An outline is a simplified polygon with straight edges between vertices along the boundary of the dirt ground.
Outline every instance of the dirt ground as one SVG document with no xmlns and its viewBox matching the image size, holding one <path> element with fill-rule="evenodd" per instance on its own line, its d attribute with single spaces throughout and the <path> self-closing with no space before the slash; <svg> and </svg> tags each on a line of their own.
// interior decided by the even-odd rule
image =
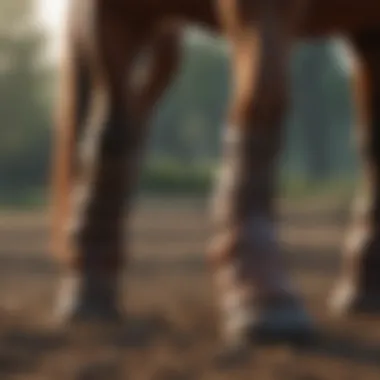
<svg viewBox="0 0 380 380">
<path fill-rule="evenodd" d="M 58 271 L 47 250 L 47 219 L 43 213 L 1 214 L 0 222 L 0 380 L 104 380 L 211 380 L 215 379 L 300 380 L 363 380 L 380 379 L 380 319 L 333 319 L 326 310 L 325 301 L 338 270 L 339 260 L 339 248 L 348 216 L 346 203 L 336 199 L 319 199 L 306 201 L 281 202 L 281 237 L 287 259 L 297 285 L 321 332 L 321 337 L 316 345 L 301 348 L 287 347 L 253 347 L 248 357 L 233 366 L 218 360 L 217 315 L 214 308 L 212 290 L 203 254 L 209 234 L 207 206 L 203 201 L 179 200 L 146 200 L 139 203 L 133 221 L 133 257 L 126 275 L 124 300 L 129 316 L 125 325 L 113 329 L 85 328 L 68 328 L 56 326 L 49 320 L 49 311 L 52 306 Z"/>
</svg>

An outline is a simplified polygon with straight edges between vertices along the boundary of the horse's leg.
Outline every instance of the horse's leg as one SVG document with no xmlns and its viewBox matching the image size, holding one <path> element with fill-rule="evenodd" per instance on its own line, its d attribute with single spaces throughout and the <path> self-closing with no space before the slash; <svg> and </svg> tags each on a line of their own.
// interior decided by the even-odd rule
<svg viewBox="0 0 380 380">
<path fill-rule="evenodd" d="M 278 1 L 259 2 L 263 6 L 254 6 L 258 2 L 220 1 L 220 13 L 223 26 L 232 46 L 234 89 L 225 138 L 225 150 L 213 207 L 217 232 L 211 247 L 211 258 L 215 270 L 216 286 L 221 294 L 222 334 L 226 336 L 227 341 L 240 343 L 247 338 L 260 337 L 267 339 L 291 340 L 308 335 L 310 331 L 310 321 L 292 287 L 285 268 L 276 235 L 274 197 L 277 163 L 283 133 L 282 128 L 287 102 L 287 88 L 289 52 L 292 40 L 291 31 L 288 25 L 292 23 L 292 2 L 287 2 L 289 9 L 282 7 Z"/>
<path fill-rule="evenodd" d="M 78 29 L 73 27 L 69 29 L 66 38 L 66 44 L 60 69 L 59 99 L 58 103 L 55 139 L 54 144 L 52 170 L 52 199 L 51 203 L 52 209 L 52 252 L 58 256 L 59 261 L 68 259 L 65 246 L 65 227 L 69 203 L 69 193 L 74 174 L 74 158 L 76 154 L 78 140 L 83 128 L 89 105 L 91 92 L 91 86 L 89 72 L 90 66 L 85 58 L 80 45 Z"/>
<path fill-rule="evenodd" d="M 91 91 L 87 118 L 83 124 L 83 131 L 78 142 L 66 145 L 66 154 L 61 159 L 67 169 L 69 161 L 75 160 L 73 170 L 66 170 L 61 174 L 65 179 L 66 188 L 59 200 L 68 207 L 67 217 L 61 218 L 57 227 L 65 237 L 59 240 L 59 245 L 66 268 L 60 290 L 58 312 L 65 319 L 114 319 L 120 317 L 120 310 L 117 304 L 118 300 L 120 273 L 123 261 L 123 219 L 125 210 L 136 180 L 144 132 L 133 125 L 128 108 L 126 78 L 133 58 L 142 39 L 139 34 L 130 33 L 110 15 L 105 11 L 98 10 L 92 35 L 87 33 L 83 38 L 83 61 L 86 65 Z M 78 120 L 73 113 L 67 113 L 61 128 L 78 129 Z M 65 94 L 67 99 L 75 95 L 80 91 L 78 77 L 73 79 L 70 93 Z M 65 144 L 63 137 L 58 144 Z"/>
<path fill-rule="evenodd" d="M 359 70 L 354 74 L 355 92 L 358 105 L 359 117 L 357 139 L 363 162 L 363 169 L 364 181 L 362 188 L 355 201 L 352 224 L 348 232 L 343 254 L 343 265 L 341 278 L 331 300 L 332 309 L 339 313 L 374 312 L 380 313 L 380 30 L 378 31 L 353 37 L 353 43 L 360 60 Z"/>
</svg>

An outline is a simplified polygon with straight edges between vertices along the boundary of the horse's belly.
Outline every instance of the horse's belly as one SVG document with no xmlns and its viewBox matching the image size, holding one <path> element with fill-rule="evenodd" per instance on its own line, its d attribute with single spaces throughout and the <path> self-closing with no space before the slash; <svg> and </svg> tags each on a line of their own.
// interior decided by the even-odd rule
<svg viewBox="0 0 380 380">
<path fill-rule="evenodd" d="M 301 27 L 300 35 L 304 36 L 325 35 L 336 33 L 346 34 L 376 28 L 380 28 L 380 0 L 312 0 L 307 11 Z"/>
</svg>

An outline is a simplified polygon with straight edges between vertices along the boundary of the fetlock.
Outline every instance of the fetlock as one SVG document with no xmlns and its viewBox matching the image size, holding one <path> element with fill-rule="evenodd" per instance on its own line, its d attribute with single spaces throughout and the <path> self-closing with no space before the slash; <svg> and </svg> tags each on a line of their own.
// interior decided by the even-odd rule
<svg viewBox="0 0 380 380">
<path fill-rule="evenodd" d="M 59 318 L 69 322 L 72 321 L 88 321 L 92 320 L 105 321 L 114 321 L 118 320 L 122 317 L 122 313 L 120 303 L 120 294 L 121 288 L 119 283 L 120 279 L 118 275 L 114 274 L 106 274 L 99 272 L 75 272 L 74 271 L 63 274 L 60 280 L 56 311 Z"/>
</svg>

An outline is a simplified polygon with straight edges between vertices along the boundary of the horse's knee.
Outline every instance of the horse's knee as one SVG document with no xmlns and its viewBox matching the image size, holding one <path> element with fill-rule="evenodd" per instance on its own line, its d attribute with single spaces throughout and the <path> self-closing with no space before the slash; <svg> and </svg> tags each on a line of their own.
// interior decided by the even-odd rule
<svg viewBox="0 0 380 380">
<path fill-rule="evenodd" d="M 269 81 L 263 85 L 260 90 L 255 91 L 238 100 L 233 107 L 231 113 L 231 118 L 234 120 L 244 120 L 240 122 L 236 124 L 247 124 L 246 128 L 254 128 L 259 126 L 266 127 L 278 125 L 282 120 L 286 112 L 287 106 L 286 94 L 276 87 L 276 83 Z"/>
<path fill-rule="evenodd" d="M 110 157 L 111 156 L 123 156 L 128 150 L 130 144 L 130 140 L 131 134 L 128 130 L 128 126 L 124 124 L 126 124 L 126 119 L 118 117 L 118 115 L 111 114 L 108 119 L 103 131 L 101 138 L 100 148 L 102 155 Z"/>
</svg>

